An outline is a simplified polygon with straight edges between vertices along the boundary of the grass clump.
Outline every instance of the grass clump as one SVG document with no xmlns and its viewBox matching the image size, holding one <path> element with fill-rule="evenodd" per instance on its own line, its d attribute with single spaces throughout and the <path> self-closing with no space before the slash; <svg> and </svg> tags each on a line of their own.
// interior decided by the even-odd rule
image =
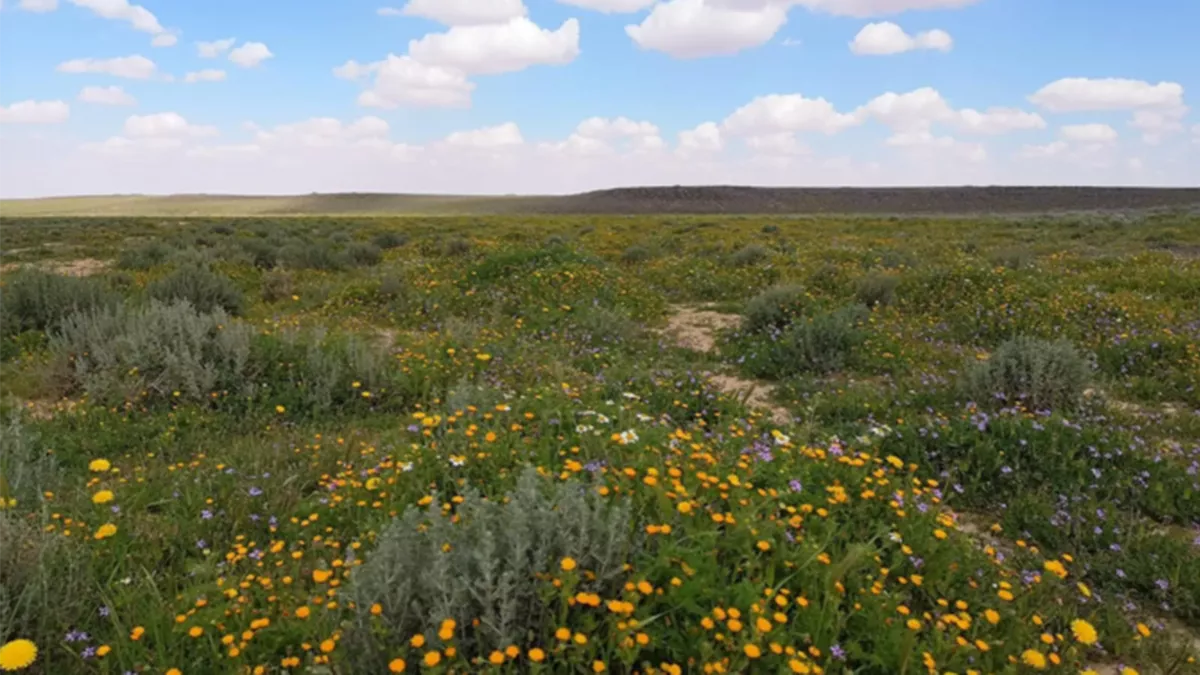
<svg viewBox="0 0 1200 675">
<path fill-rule="evenodd" d="M 746 267 L 759 264 L 767 260 L 770 256 L 770 252 L 766 247 L 756 244 L 748 244 L 731 255 L 729 259 L 729 265 L 736 267 Z"/>
<path fill-rule="evenodd" d="M 244 298 L 239 288 L 230 278 L 215 272 L 207 266 L 196 264 L 181 266 L 172 273 L 150 284 L 147 289 L 147 294 L 152 298 L 167 304 L 179 301 L 185 301 L 200 312 L 210 312 L 218 309 L 233 315 L 241 314 L 244 306 Z"/>
<path fill-rule="evenodd" d="M 552 484 L 530 467 L 521 472 L 515 489 L 500 499 L 487 499 L 471 488 L 461 495 L 453 521 L 436 501 L 424 509 L 411 507 L 381 532 L 374 552 L 355 574 L 350 594 L 359 610 L 348 636 L 357 671 L 384 672 L 391 657 L 418 633 L 431 643 L 455 641 L 464 656 L 481 655 L 515 644 L 524 647 L 536 633 L 551 633 L 556 626 L 558 607 L 544 601 L 549 576 L 561 573 L 562 560 L 569 558 L 575 566 L 591 573 L 574 588 L 610 598 L 624 565 L 636 546 L 630 507 L 622 501 L 612 503 L 574 480 Z M 439 637 L 449 618 L 455 623 Z M 369 609 L 377 604 L 381 611 L 375 616 Z"/>
<path fill-rule="evenodd" d="M 895 300 L 896 290 L 900 279 L 894 275 L 874 273 L 860 279 L 858 283 L 855 294 L 858 302 L 870 308 L 889 305 Z"/>
<path fill-rule="evenodd" d="M 847 366 L 854 352 L 865 340 L 866 336 L 861 326 L 870 312 L 861 305 L 851 305 L 834 311 L 821 313 L 794 321 L 786 326 L 781 332 L 753 343 L 751 354 L 744 362 L 744 367 L 754 376 L 777 379 L 804 373 L 823 374 L 841 370 Z"/>
<path fill-rule="evenodd" d="M 802 285 L 784 285 L 769 288 L 755 296 L 746 306 L 744 313 L 746 329 L 752 333 L 762 333 L 782 329 L 804 313 L 812 304 L 812 297 Z"/>
<path fill-rule="evenodd" d="M 408 239 L 405 235 L 392 231 L 386 231 L 375 234 L 370 241 L 381 250 L 389 250 L 401 247 L 407 243 Z"/>
<path fill-rule="evenodd" d="M 1078 404 L 1089 379 L 1090 369 L 1088 363 L 1069 341 L 1062 340 L 1050 341 L 1022 336 L 1007 341 L 1000 345 L 987 360 L 974 366 L 968 374 L 965 383 L 966 392 L 977 402 L 1000 402 L 1011 405 L 1019 402 L 1029 409 L 1071 409 Z"/>
<path fill-rule="evenodd" d="M 624 250 L 621 255 L 621 261 L 630 264 L 644 262 L 652 258 L 653 254 L 649 248 L 641 245 L 632 245 Z"/>
<path fill-rule="evenodd" d="M 382 260 L 382 251 L 380 247 L 370 243 L 362 243 L 361 242 L 351 244 L 347 247 L 345 252 L 352 265 L 363 267 L 373 266 L 379 264 Z"/>
</svg>

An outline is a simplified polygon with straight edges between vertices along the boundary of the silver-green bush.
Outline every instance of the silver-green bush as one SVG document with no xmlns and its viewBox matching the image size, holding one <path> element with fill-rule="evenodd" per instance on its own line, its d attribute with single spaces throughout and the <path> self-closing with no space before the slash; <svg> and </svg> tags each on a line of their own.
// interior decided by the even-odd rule
<svg viewBox="0 0 1200 675">
<path fill-rule="evenodd" d="M 411 507 L 381 532 L 376 548 L 353 574 L 349 592 L 359 612 L 347 635 L 356 672 L 385 672 L 388 656 L 418 632 L 435 644 L 438 625 L 449 617 L 457 621 L 456 646 L 466 654 L 480 654 L 512 644 L 527 645 L 537 634 L 544 638 L 553 630 L 557 606 L 542 600 L 540 592 L 548 575 L 557 574 L 561 558 L 572 557 L 588 575 L 581 575 L 580 589 L 604 594 L 615 592 L 624 566 L 637 542 L 629 504 L 608 500 L 576 481 L 549 484 L 531 467 L 520 475 L 515 489 L 500 501 L 486 499 L 476 492 L 467 491 L 453 521 L 436 501 L 424 511 Z M 369 610 L 377 603 L 383 612 L 375 617 Z"/>
<path fill-rule="evenodd" d="M 187 301 L 168 304 L 152 300 L 148 306 L 137 308 L 119 306 L 72 314 L 50 338 L 50 348 L 62 367 L 69 389 L 84 391 L 97 400 L 113 402 L 136 399 L 144 395 L 150 398 L 173 398 L 177 396 L 193 400 L 206 400 L 213 391 L 238 389 L 244 381 L 250 354 L 252 328 L 236 322 L 219 309 L 211 313 L 200 313 Z"/>
<path fill-rule="evenodd" d="M 1010 405 L 1020 402 L 1029 409 L 1070 409 L 1079 403 L 1090 376 L 1089 364 L 1070 342 L 1064 340 L 1050 341 L 1023 336 L 1006 341 L 995 350 L 987 361 L 976 364 L 967 374 L 964 385 L 965 393 L 981 405 L 995 403 Z"/>
<path fill-rule="evenodd" d="M 803 314 L 812 303 L 804 287 L 797 285 L 785 285 L 767 288 L 749 301 L 744 312 L 746 329 L 754 334 L 783 328 Z"/>
</svg>

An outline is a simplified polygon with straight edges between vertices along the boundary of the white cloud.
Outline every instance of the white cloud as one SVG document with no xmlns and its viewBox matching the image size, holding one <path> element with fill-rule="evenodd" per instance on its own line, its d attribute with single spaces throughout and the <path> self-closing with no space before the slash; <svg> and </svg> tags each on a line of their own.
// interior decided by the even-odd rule
<svg viewBox="0 0 1200 675">
<path fill-rule="evenodd" d="M 1015 131 L 1045 128 L 1045 122 L 1039 115 L 1010 108 L 990 108 L 982 112 L 969 108 L 955 110 L 934 88 L 925 87 L 901 94 L 889 92 L 874 98 L 855 112 L 861 117 L 872 117 L 899 133 L 928 131 L 933 124 L 946 124 L 964 132 L 989 135 Z"/>
<path fill-rule="evenodd" d="M 325 148 L 373 145 L 382 140 L 386 141 L 390 128 L 386 121 L 376 116 L 364 116 L 347 125 L 336 118 L 314 118 L 295 123 L 280 125 L 268 130 L 261 130 L 256 133 L 255 139 L 256 145 L 263 146 L 277 145 L 283 147 Z"/>
<path fill-rule="evenodd" d="M 236 38 L 226 38 L 212 41 L 201 41 L 196 43 L 198 55 L 202 58 L 217 58 L 229 51 L 236 42 Z"/>
<path fill-rule="evenodd" d="M 1146 81 L 1116 78 L 1091 79 L 1087 78 L 1064 78 L 1046 85 L 1029 97 L 1030 102 L 1053 112 L 1065 112 L 1127 110 L 1142 108 L 1157 108 L 1174 109 L 1182 106 L 1183 88 L 1179 83 L 1163 81 L 1153 85 Z"/>
<path fill-rule="evenodd" d="M 393 7 L 385 6 L 386 7 L 381 7 L 376 10 L 376 14 L 380 16 L 392 17 L 397 16 L 401 16 L 404 14 L 402 10 Z"/>
<path fill-rule="evenodd" d="M 558 0 L 558 3 L 606 13 L 634 13 L 647 8 L 654 4 L 657 0 Z"/>
<path fill-rule="evenodd" d="M 79 92 L 78 101 L 102 105 L 123 106 L 136 105 L 136 100 L 119 86 L 86 86 Z"/>
<path fill-rule="evenodd" d="M 410 0 L 397 14 L 424 18 L 452 26 L 464 26 L 503 23 L 512 19 L 527 16 L 527 10 L 522 0 Z M 390 12 L 385 14 L 381 8 L 379 14 L 393 16 Z"/>
<path fill-rule="evenodd" d="M 607 155 L 615 152 L 614 148 L 604 141 L 598 138 L 582 135 L 578 133 L 573 133 L 561 142 L 546 142 L 537 144 L 537 149 L 542 152 L 557 153 L 578 156 L 588 156 Z"/>
<path fill-rule="evenodd" d="M 902 148 L 919 153 L 947 155 L 953 158 L 974 163 L 984 162 L 987 158 L 987 152 L 982 144 L 966 142 L 947 136 L 936 136 L 928 130 L 901 131 L 887 138 L 885 143 L 890 146 Z"/>
<path fill-rule="evenodd" d="M 224 81 L 227 75 L 224 70 L 216 69 L 203 69 L 199 71 L 188 72 L 184 78 L 184 83 L 211 82 Z"/>
<path fill-rule="evenodd" d="M 808 154 L 809 149 L 800 143 L 795 133 L 789 132 L 782 132 L 748 137 L 744 140 L 746 147 L 758 154 L 769 156 L 791 156 Z"/>
<path fill-rule="evenodd" d="M 592 117 L 584 120 L 576 127 L 576 133 L 581 136 L 599 139 L 608 139 L 626 137 L 656 136 L 660 133 L 657 126 L 647 121 L 638 122 L 622 116 L 615 118 Z"/>
<path fill-rule="evenodd" d="M 1135 110 L 1129 125 L 1143 132 L 1142 139 L 1149 144 L 1159 144 L 1164 137 L 1183 131 L 1183 118 L 1188 110 L 1187 106 L 1180 105 L 1179 107 L 1163 110 Z"/>
<path fill-rule="evenodd" d="M 838 113 L 831 103 L 822 98 L 810 99 L 798 94 L 784 95 L 774 94 L 756 98 L 749 103 L 737 109 L 723 121 L 722 126 L 725 131 L 736 135 L 759 136 L 787 132 L 815 132 L 833 134 L 862 122 L 855 114 Z"/>
<path fill-rule="evenodd" d="M 102 74 L 131 79 L 148 79 L 156 75 L 156 64 L 146 57 L 139 55 L 104 59 L 88 58 L 73 59 L 62 63 L 57 66 L 56 71 L 64 73 L 81 74 L 85 73 Z"/>
<path fill-rule="evenodd" d="M 58 5 L 58 0 L 20 0 L 19 8 L 25 11 L 40 13 L 54 11 Z"/>
<path fill-rule="evenodd" d="M 720 128 L 715 122 L 705 122 L 690 130 L 681 131 L 678 135 L 678 149 L 681 154 L 687 155 L 695 153 L 706 153 L 718 151 L 725 147 Z"/>
<path fill-rule="evenodd" d="M 215 127 L 191 124 L 180 114 L 173 112 L 145 115 L 134 115 L 127 118 L 123 128 L 124 136 L 132 138 L 172 138 L 216 136 L 219 132 Z"/>
<path fill-rule="evenodd" d="M 425 65 L 408 56 L 396 56 L 390 53 L 384 61 L 368 64 L 361 64 L 351 61 L 335 70 L 335 74 L 345 79 L 358 79 L 370 73 L 376 74 L 372 86 L 358 96 L 358 103 L 364 106 L 390 109 L 400 107 L 468 107 L 475 85 L 468 80 L 463 72 L 455 69 Z"/>
<path fill-rule="evenodd" d="M 538 144 L 539 149 L 578 155 L 590 155 L 611 153 L 622 147 L 636 153 L 655 152 L 664 148 L 665 144 L 657 126 L 647 121 L 635 121 L 622 116 L 614 118 L 592 117 L 580 122 L 573 133 L 562 142 Z M 611 145 L 608 141 L 616 141 L 618 145 Z"/>
<path fill-rule="evenodd" d="M 981 0 L 790 0 L 795 4 L 817 11 L 838 15 L 864 18 L 897 14 L 908 11 L 917 10 L 957 9 L 974 4 Z M 748 0 L 724 0 L 728 2 L 745 2 Z"/>
<path fill-rule="evenodd" d="M 152 46 L 173 46 L 178 38 L 164 28 L 150 11 L 139 5 L 130 4 L 127 0 L 69 0 L 73 5 L 87 9 L 104 18 L 128 22 L 133 29 L 155 36 Z"/>
<path fill-rule="evenodd" d="M 1090 143 L 1108 143 L 1115 142 L 1118 137 L 1117 131 L 1108 124 L 1096 123 L 1066 125 L 1060 128 L 1059 132 L 1061 137 L 1069 142 Z"/>
<path fill-rule="evenodd" d="M 9 124 L 51 124 L 65 122 L 69 117 L 69 105 L 61 100 L 44 101 L 26 100 L 0 107 L 0 123 Z"/>
<path fill-rule="evenodd" d="M 1021 157 L 1029 159 L 1037 159 L 1055 157 L 1060 155 L 1067 151 L 1069 145 L 1064 141 L 1058 140 L 1047 144 L 1041 145 L 1025 145 L 1020 152 Z"/>
<path fill-rule="evenodd" d="M 748 9 L 715 5 L 705 0 L 669 0 L 656 4 L 651 12 L 640 24 L 626 26 L 625 31 L 639 48 L 663 52 L 677 58 L 695 58 L 731 54 L 767 43 L 786 22 L 788 6 L 768 0 L 760 6 Z"/>
<path fill-rule="evenodd" d="M 448 147 L 456 148 L 494 150 L 500 148 L 522 145 L 524 140 L 517 124 L 510 122 L 504 124 L 467 131 L 454 132 L 448 135 L 441 143 Z"/>
<path fill-rule="evenodd" d="M 248 42 L 229 51 L 228 60 L 244 68 L 256 67 L 265 60 L 274 56 L 263 42 Z"/>
<path fill-rule="evenodd" d="M 870 23 L 863 27 L 850 43 L 850 50 L 857 55 L 891 55 L 914 50 L 933 50 L 949 52 L 953 45 L 953 40 L 947 32 L 939 29 L 921 32 L 914 36 L 908 35 L 898 24 L 886 22 Z"/>
<path fill-rule="evenodd" d="M 168 47 L 176 45 L 178 42 L 178 36 L 173 33 L 164 32 L 154 36 L 150 44 L 155 47 Z"/>
<path fill-rule="evenodd" d="M 444 33 L 430 34 L 409 43 L 409 56 L 423 64 L 457 69 L 467 74 L 495 74 L 518 71 L 534 65 L 562 65 L 572 62 L 579 54 L 579 22 L 575 19 L 568 19 L 556 30 L 542 29 L 525 17 L 517 17 L 502 23 L 454 26 Z"/>
</svg>

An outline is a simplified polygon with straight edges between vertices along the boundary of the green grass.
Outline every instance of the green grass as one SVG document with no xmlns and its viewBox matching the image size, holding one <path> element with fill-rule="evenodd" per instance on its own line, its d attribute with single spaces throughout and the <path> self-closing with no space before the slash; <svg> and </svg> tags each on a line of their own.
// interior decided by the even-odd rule
<svg viewBox="0 0 1200 675">
<path fill-rule="evenodd" d="M 1033 673 L 1127 664 L 1144 673 L 1195 673 L 1200 613 L 1200 270 L 1200 220 L 1179 215 L 1008 219 L 682 217 L 491 217 L 4 218 L 5 260 L 48 268 L 85 257 L 112 262 L 98 274 L 67 283 L 43 279 L 8 301 L 25 272 L 4 271 L 0 359 L 0 643 L 27 638 L 39 647 L 35 673 L 332 673 L 419 672 Z M 1060 372 L 1019 357 L 994 378 L 970 379 L 1002 344 L 1020 336 L 1071 343 L 1087 369 L 1081 398 L 1078 366 L 1070 368 L 1069 404 L 1041 411 L 1016 396 Z M 719 334 L 714 352 L 685 351 L 660 332 L 680 303 L 766 318 Z M 782 426 L 704 376 L 709 371 L 763 379 L 797 422 Z M 180 298 L 237 298 L 238 317 L 160 302 Z M 1020 384 L 1007 399 L 971 387 L 1003 376 Z M 863 287 L 887 275 L 887 300 L 862 308 Z M 75 312 L 67 297 L 103 297 L 102 311 Z M 774 287 L 788 288 L 786 308 L 755 297 Z"/>
</svg>

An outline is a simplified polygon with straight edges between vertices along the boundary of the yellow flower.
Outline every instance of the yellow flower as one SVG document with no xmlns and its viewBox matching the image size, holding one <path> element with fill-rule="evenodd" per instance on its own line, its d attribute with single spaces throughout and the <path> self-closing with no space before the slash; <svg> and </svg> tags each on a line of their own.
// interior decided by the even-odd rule
<svg viewBox="0 0 1200 675">
<path fill-rule="evenodd" d="M 1123 667 L 1120 672 L 1120 675 L 1140 675 L 1137 670 L 1131 667 Z"/>
<path fill-rule="evenodd" d="M 748 644 L 744 646 L 743 650 L 747 657 L 752 659 L 756 659 L 761 656 L 761 652 L 760 648 L 752 644 Z"/>
<path fill-rule="evenodd" d="M 376 490 L 380 485 L 382 481 L 377 477 L 373 477 L 368 479 L 365 483 L 365 488 L 370 491 Z"/>
<path fill-rule="evenodd" d="M 93 503 L 98 505 L 110 502 L 114 499 L 114 493 L 109 490 L 101 490 L 93 495 L 92 499 Z"/>
<path fill-rule="evenodd" d="M 442 621 L 438 634 L 439 639 L 443 641 L 448 641 L 452 639 L 457 625 L 455 620 L 451 619 L 446 619 Z"/>
<path fill-rule="evenodd" d="M 1149 637 L 1151 634 L 1151 630 L 1146 624 L 1139 622 L 1136 626 L 1137 632 L 1143 637 Z"/>
<path fill-rule="evenodd" d="M 282 405 L 278 405 L 274 408 L 278 414 L 282 414 L 286 412 L 286 408 Z"/>
<path fill-rule="evenodd" d="M 94 538 L 97 540 L 101 540 L 113 536 L 117 533 L 117 525 L 110 523 L 106 523 L 98 528 L 94 534 Z"/>
<path fill-rule="evenodd" d="M 999 613 L 992 609 L 985 610 L 985 619 L 990 623 L 994 625 L 999 623 L 1000 619 Z"/>
<path fill-rule="evenodd" d="M 533 648 L 528 651 L 528 655 L 529 659 L 533 661 L 538 663 L 542 662 L 545 658 L 545 653 L 542 649 L 538 648 Z"/>
<path fill-rule="evenodd" d="M 425 643 L 425 639 L 424 635 L 420 634 L 415 634 L 410 640 L 411 647 L 418 648 L 422 647 Z"/>
<path fill-rule="evenodd" d="M 604 661 L 599 660 L 595 660 L 592 665 L 592 669 L 594 673 L 602 673 L 606 671 L 607 667 Z"/>
<path fill-rule="evenodd" d="M 1088 622 L 1082 619 L 1077 619 L 1071 622 L 1070 626 L 1072 633 L 1077 641 L 1086 645 L 1092 645 L 1097 641 L 1098 637 L 1096 629 Z"/>
<path fill-rule="evenodd" d="M 327 639 L 322 641 L 320 645 L 320 650 L 324 653 L 329 653 L 333 651 L 336 647 L 336 643 L 331 639 Z"/>
<path fill-rule="evenodd" d="M 17 639 L 7 643 L 0 648 L 0 670 L 9 671 L 15 671 L 23 669 L 29 666 L 36 660 L 38 652 L 36 645 L 32 641 L 25 639 Z"/>
<path fill-rule="evenodd" d="M 564 557 L 561 561 L 560 566 L 563 571 L 571 571 L 575 569 L 577 565 L 576 561 L 570 557 Z"/>
<path fill-rule="evenodd" d="M 1060 578 L 1066 578 L 1068 575 L 1068 571 L 1062 563 L 1056 560 L 1047 560 L 1044 564 L 1044 568 L 1048 571 L 1054 574 Z"/>
<path fill-rule="evenodd" d="M 423 660 L 425 665 L 429 667 L 436 666 L 441 660 L 441 654 L 437 651 L 429 651 L 424 656 Z"/>
<path fill-rule="evenodd" d="M 105 459 L 94 459 L 89 464 L 89 470 L 93 472 L 105 472 L 111 470 L 111 463 Z"/>
<path fill-rule="evenodd" d="M 189 636 L 193 638 L 198 638 L 203 635 L 203 628 L 199 626 L 194 626 L 188 630 Z"/>
<path fill-rule="evenodd" d="M 401 658 L 397 658 L 389 662 L 388 668 L 390 673 L 401 673 L 405 671 L 407 663 Z"/>
<path fill-rule="evenodd" d="M 503 653 L 498 650 L 494 650 L 488 655 L 488 660 L 491 664 L 496 665 L 500 665 L 504 663 L 505 658 Z"/>
<path fill-rule="evenodd" d="M 566 641 L 570 639 L 571 635 L 571 631 L 567 627 L 563 627 L 556 630 L 555 635 L 556 638 L 561 641 Z"/>
<path fill-rule="evenodd" d="M 1047 660 L 1043 654 L 1033 649 L 1028 649 L 1023 652 L 1021 657 L 1023 662 L 1036 670 L 1042 670 L 1046 668 Z"/>
</svg>

